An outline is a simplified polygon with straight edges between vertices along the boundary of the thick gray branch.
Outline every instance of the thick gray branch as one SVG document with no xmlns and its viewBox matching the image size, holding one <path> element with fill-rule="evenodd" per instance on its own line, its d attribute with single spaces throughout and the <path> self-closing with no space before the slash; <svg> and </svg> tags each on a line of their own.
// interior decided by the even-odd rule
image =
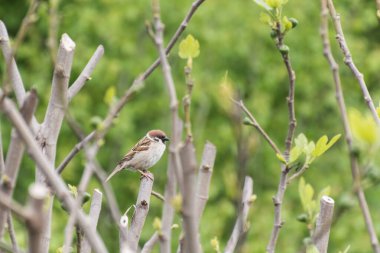
<svg viewBox="0 0 380 253">
<path fill-rule="evenodd" d="M 150 198 L 153 186 L 153 174 L 149 173 L 151 179 L 147 177 L 142 177 L 139 192 L 136 203 L 136 208 L 134 214 L 132 218 L 130 227 L 128 231 L 127 238 L 127 250 L 131 250 L 132 252 L 136 252 L 138 248 L 138 244 L 140 237 L 145 221 L 147 215 L 149 210 Z"/>
<path fill-rule="evenodd" d="M 183 222 L 183 226 L 185 235 L 185 239 L 184 243 L 185 247 L 185 252 L 190 253 L 198 253 L 202 251 L 199 239 L 198 231 L 197 212 L 195 195 L 196 189 L 196 171 L 197 165 L 195 153 L 195 149 L 192 142 L 188 140 L 183 147 L 180 152 L 181 159 L 183 171 L 183 178 L 187 178 L 183 182 L 184 186 L 183 199 L 182 210 Z"/>
<path fill-rule="evenodd" d="M 312 237 L 314 243 L 319 252 L 320 253 L 327 253 L 328 244 L 329 240 L 330 229 L 332 221 L 334 208 L 334 200 L 331 198 L 327 196 L 323 196 L 320 201 L 320 210 L 316 223 L 316 227 Z"/>
<path fill-rule="evenodd" d="M 210 142 L 206 142 L 203 153 L 200 167 L 198 175 L 198 181 L 196 197 L 197 197 L 197 221 L 199 225 L 206 203 L 209 197 L 209 189 L 214 165 L 216 154 L 216 147 Z"/>
<path fill-rule="evenodd" d="M 46 207 L 44 210 L 44 204 L 48 197 L 48 189 L 44 185 L 36 183 L 32 185 L 29 189 L 29 198 L 28 209 L 31 213 L 31 216 L 27 223 L 29 239 L 29 253 L 39 253 L 41 252 L 43 231 L 45 226 L 43 225 L 46 221 Z"/>
<path fill-rule="evenodd" d="M 249 209 L 252 201 L 253 185 L 253 181 L 251 177 L 247 176 L 246 175 L 244 184 L 242 197 L 241 204 L 239 212 L 234 228 L 230 237 L 228 241 L 224 252 L 227 253 L 231 253 L 235 251 L 235 249 L 240 237 L 245 233 L 247 229 L 246 226 Z"/>
</svg>

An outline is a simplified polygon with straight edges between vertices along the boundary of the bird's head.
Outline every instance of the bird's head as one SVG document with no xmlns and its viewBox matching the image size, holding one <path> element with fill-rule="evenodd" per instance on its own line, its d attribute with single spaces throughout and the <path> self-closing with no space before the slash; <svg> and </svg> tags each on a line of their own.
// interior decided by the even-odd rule
<svg viewBox="0 0 380 253">
<path fill-rule="evenodd" d="M 160 142 L 161 141 L 164 145 L 166 141 L 169 141 L 169 139 L 163 131 L 159 130 L 153 130 L 149 131 L 147 135 L 152 139 L 157 142 Z"/>
</svg>

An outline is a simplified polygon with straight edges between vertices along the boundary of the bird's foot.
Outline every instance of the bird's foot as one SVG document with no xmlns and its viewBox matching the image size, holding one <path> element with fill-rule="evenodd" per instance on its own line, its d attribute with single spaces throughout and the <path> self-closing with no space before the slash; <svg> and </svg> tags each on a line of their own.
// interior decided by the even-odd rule
<svg viewBox="0 0 380 253">
<path fill-rule="evenodd" d="M 149 172 L 142 170 L 138 170 L 138 171 L 141 175 L 140 180 L 145 177 L 146 178 L 150 179 L 150 180 L 154 181 L 153 175 Z"/>
</svg>

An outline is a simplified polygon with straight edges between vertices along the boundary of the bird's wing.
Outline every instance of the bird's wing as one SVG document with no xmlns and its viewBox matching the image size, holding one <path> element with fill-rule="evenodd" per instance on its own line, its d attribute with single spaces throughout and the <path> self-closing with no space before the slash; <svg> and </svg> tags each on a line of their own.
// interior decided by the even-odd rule
<svg viewBox="0 0 380 253">
<path fill-rule="evenodd" d="M 139 141 L 119 162 L 118 165 L 122 166 L 125 162 L 129 161 L 133 158 L 135 154 L 140 152 L 143 151 L 148 150 L 151 143 L 151 140 L 146 137 L 145 137 Z"/>
</svg>

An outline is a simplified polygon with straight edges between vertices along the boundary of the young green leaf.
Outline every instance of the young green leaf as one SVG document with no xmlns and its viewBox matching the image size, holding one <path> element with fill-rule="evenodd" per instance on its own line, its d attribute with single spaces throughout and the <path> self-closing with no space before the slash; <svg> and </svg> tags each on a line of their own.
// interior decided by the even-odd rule
<svg viewBox="0 0 380 253">
<path fill-rule="evenodd" d="M 285 29 L 285 31 L 291 30 L 293 27 L 293 25 L 291 21 L 285 16 L 284 15 L 282 22 L 283 26 Z"/>
<path fill-rule="evenodd" d="M 317 249 L 315 245 L 308 245 L 306 251 L 306 253 L 320 253 L 318 249 Z"/>
<path fill-rule="evenodd" d="M 307 138 L 306 137 L 303 133 L 300 133 L 295 139 L 295 145 L 299 147 L 302 151 L 307 146 L 308 142 Z"/>
<path fill-rule="evenodd" d="M 301 149 L 297 146 L 296 146 L 291 149 L 289 159 L 289 163 L 292 163 L 296 161 L 302 153 L 304 151 Z"/>
<path fill-rule="evenodd" d="M 282 154 L 277 153 L 276 156 L 282 163 L 286 164 L 286 160 L 285 159 L 282 155 Z"/>
<path fill-rule="evenodd" d="M 328 137 L 325 135 L 320 138 L 317 142 L 315 149 L 313 153 L 314 156 L 317 157 L 321 156 L 324 153 L 334 144 L 335 144 L 340 137 L 341 135 L 339 134 L 337 135 L 335 135 L 328 143 Z"/>
<path fill-rule="evenodd" d="M 194 58 L 198 57 L 198 56 L 200 52 L 200 48 L 198 40 L 196 40 L 193 36 L 189 34 L 184 40 L 182 40 L 179 46 L 179 53 L 178 53 L 180 58 L 185 59 Z"/>
<path fill-rule="evenodd" d="M 349 113 L 349 119 L 353 134 L 355 138 L 359 141 L 368 145 L 372 145 L 376 143 L 378 141 L 379 135 L 379 131 L 377 126 L 371 115 L 364 115 L 359 111 L 355 109 L 350 109 L 348 115 Z"/>
<path fill-rule="evenodd" d="M 275 9 L 278 8 L 282 7 L 283 5 L 287 3 L 288 0 L 266 0 L 266 2 L 265 0 L 266 4 L 270 6 L 270 7 Z"/>
</svg>

